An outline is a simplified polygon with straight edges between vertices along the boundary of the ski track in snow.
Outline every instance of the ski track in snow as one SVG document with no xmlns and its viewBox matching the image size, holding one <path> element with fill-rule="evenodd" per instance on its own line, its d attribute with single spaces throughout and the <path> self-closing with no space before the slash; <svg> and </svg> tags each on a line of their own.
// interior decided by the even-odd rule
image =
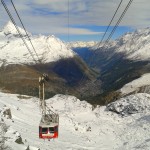
<svg viewBox="0 0 150 150">
<path fill-rule="evenodd" d="M 9 146 L 14 150 L 24 150 L 29 145 L 31 150 L 36 150 L 40 147 L 40 150 L 80 150 L 144 150 L 149 150 L 150 144 L 150 95 L 146 94 L 138 94 L 130 97 L 124 98 L 124 103 L 122 103 L 124 106 L 132 104 L 136 97 L 138 97 L 138 101 L 143 100 L 141 102 L 137 102 L 137 106 L 144 107 L 147 103 L 147 108 L 145 111 L 123 116 L 107 110 L 105 106 L 102 107 L 98 106 L 94 109 L 91 105 L 84 101 L 81 101 L 76 98 L 77 97 L 65 95 L 57 95 L 50 99 L 46 100 L 48 107 L 60 115 L 60 119 L 59 134 L 59 138 L 50 141 L 46 140 L 45 141 L 38 138 L 38 127 L 41 117 L 41 115 L 38 104 L 38 99 L 33 97 L 26 99 L 20 99 L 14 94 L 8 94 L 0 93 L 0 109 L 2 109 L 5 105 L 11 109 L 12 119 L 7 119 L 1 115 L 1 118 L 3 118 L 5 123 L 9 126 L 8 130 L 4 136 L 11 138 L 6 140 L 5 144 Z M 14 137 L 16 132 L 21 135 L 24 144 L 18 144 L 14 142 Z M 119 111 L 121 100 L 111 104 Z"/>
</svg>

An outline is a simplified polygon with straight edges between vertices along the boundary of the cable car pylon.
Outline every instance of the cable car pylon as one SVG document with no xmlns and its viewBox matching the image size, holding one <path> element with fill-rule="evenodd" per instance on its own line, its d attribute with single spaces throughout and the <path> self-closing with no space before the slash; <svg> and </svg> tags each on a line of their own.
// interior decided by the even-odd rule
<svg viewBox="0 0 150 150">
<path fill-rule="evenodd" d="M 58 138 L 58 134 L 59 120 L 59 115 L 50 110 L 46 105 L 45 98 L 45 82 L 49 80 L 48 75 L 44 74 L 43 75 L 39 77 L 39 100 L 40 98 L 39 103 L 40 109 L 42 113 L 41 122 L 40 120 L 39 129 L 39 138 L 43 139 L 47 139 Z M 46 109 L 47 107 L 47 111 Z"/>
<path fill-rule="evenodd" d="M 43 75 L 39 77 L 39 93 L 40 105 L 39 103 L 40 107 L 41 112 L 42 110 L 42 115 L 45 116 L 46 114 L 46 109 L 45 96 L 45 79 Z"/>
</svg>

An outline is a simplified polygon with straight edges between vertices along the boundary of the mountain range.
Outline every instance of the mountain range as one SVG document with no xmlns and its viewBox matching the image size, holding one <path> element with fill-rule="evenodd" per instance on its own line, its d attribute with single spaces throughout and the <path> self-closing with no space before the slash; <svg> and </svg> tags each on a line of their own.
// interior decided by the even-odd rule
<svg viewBox="0 0 150 150">
<path fill-rule="evenodd" d="M 139 91 L 145 91 L 149 94 L 149 85 L 140 84 L 131 90 L 131 92 L 123 93 L 120 89 L 131 82 L 150 72 L 150 53 L 149 49 L 150 43 L 150 28 L 142 29 L 131 33 L 127 33 L 118 39 L 106 43 L 104 42 L 99 45 L 99 49 L 97 46 L 98 43 L 93 41 L 89 42 L 84 42 L 80 41 L 68 43 L 64 43 L 59 39 L 52 35 L 48 36 L 40 35 L 33 35 L 28 32 L 28 34 L 36 50 L 36 54 L 34 51 L 27 36 L 22 28 L 18 27 L 24 39 L 29 46 L 31 53 L 31 55 L 16 30 L 14 26 L 10 21 L 0 31 L 0 74 L 1 72 L 0 81 L 0 90 L 8 92 L 38 96 L 38 77 L 43 73 L 47 73 L 50 79 L 46 86 L 46 98 L 50 97 L 58 93 L 67 94 L 71 94 L 83 99 L 89 100 L 92 103 L 104 104 L 105 98 L 110 99 L 115 99 L 125 94 L 128 94 Z"/>
<path fill-rule="evenodd" d="M 108 93 L 113 93 L 111 92 L 116 91 L 120 92 L 120 89 L 126 84 L 131 82 L 136 79 L 140 78 L 143 75 L 150 72 L 150 49 L 149 51 L 150 43 L 150 28 L 148 28 L 144 29 L 136 30 L 135 32 L 127 33 L 121 37 L 113 41 L 105 42 L 101 43 L 98 49 L 96 44 L 94 47 L 85 46 L 77 46 L 77 45 L 72 47 L 74 51 L 78 53 L 83 60 L 94 70 L 98 72 L 99 72 L 99 77 L 98 77 L 102 82 L 103 95 L 108 95 Z M 146 85 L 142 84 L 139 88 Z M 96 99 L 99 99 L 99 96 L 96 96 Z M 141 91 L 136 89 L 135 91 Z M 146 90 L 147 92 L 150 90 Z"/>
<path fill-rule="evenodd" d="M 98 49 L 96 42 L 81 42 L 66 44 L 54 36 L 45 36 L 41 35 L 37 36 L 28 33 L 36 49 L 38 58 L 32 49 L 33 56 L 37 61 L 32 58 L 19 36 L 11 22 L 9 22 L 0 32 L 0 149 L 25 150 L 46 150 L 47 148 L 61 150 L 71 149 L 78 150 L 84 149 L 89 150 L 109 149 L 121 150 L 142 150 L 144 149 L 149 150 L 150 144 L 150 93 L 150 77 L 150 53 L 149 49 L 150 39 L 150 28 L 135 31 L 132 33 L 128 33 L 116 40 L 108 43 L 102 43 Z M 39 139 L 38 131 L 41 114 L 39 110 L 39 99 L 37 98 L 38 92 L 38 77 L 43 73 L 49 74 L 49 80 L 46 84 L 46 102 L 48 110 L 50 109 L 59 115 L 59 135 L 58 139 L 47 141 Z M 29 45 L 29 40 L 23 29 L 19 28 L 25 40 Z M 91 104 L 83 100 L 85 97 Z M 69 95 L 69 94 L 76 95 L 77 97 Z M 76 97 L 84 98 L 81 100 Z M 30 96 L 35 95 L 36 97 Z"/>
<path fill-rule="evenodd" d="M 29 40 L 25 32 L 22 28 L 18 27 L 21 33 L 23 38 L 27 44 L 29 51 L 25 44 L 20 37 L 20 36 L 16 30 L 15 26 L 9 21 L 3 28 L 0 32 L 0 74 L 1 72 L 0 81 L 0 86 L 1 90 L 9 92 L 18 93 L 22 94 L 37 95 L 38 91 L 38 78 L 41 74 L 46 73 L 49 75 L 49 82 L 46 89 L 48 94 L 46 94 L 48 97 L 57 93 L 65 93 L 72 94 L 78 96 L 85 95 L 85 93 L 89 94 L 93 94 L 93 92 L 100 93 L 100 89 L 95 90 L 96 86 L 92 83 L 96 78 L 96 73 L 90 70 L 86 64 L 74 51 L 69 48 L 67 48 L 66 44 L 59 39 L 52 35 L 48 36 L 40 35 L 33 35 L 28 32 L 30 38 Z M 34 47 L 35 51 L 31 46 L 30 39 Z M 100 81 L 96 83 L 100 86 Z M 92 86 L 86 86 L 90 84 Z"/>
</svg>

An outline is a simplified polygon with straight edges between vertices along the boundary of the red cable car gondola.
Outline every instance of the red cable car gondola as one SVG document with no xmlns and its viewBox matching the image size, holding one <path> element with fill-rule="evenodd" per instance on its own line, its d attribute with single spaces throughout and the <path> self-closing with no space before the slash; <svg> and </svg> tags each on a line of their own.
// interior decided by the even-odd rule
<svg viewBox="0 0 150 150">
<path fill-rule="evenodd" d="M 48 108 L 46 112 L 45 92 L 45 81 L 49 80 L 48 79 L 48 76 L 45 74 L 43 74 L 43 76 L 39 78 L 39 93 L 40 103 L 40 107 L 42 111 L 42 116 L 39 126 L 39 138 L 41 139 L 45 139 L 58 138 L 58 134 L 59 120 L 59 115 L 55 113 L 49 109 Z"/>
<path fill-rule="evenodd" d="M 59 116 L 56 114 L 45 114 L 47 115 L 43 116 L 39 125 L 39 138 L 44 139 L 58 138 L 58 134 L 59 120 Z"/>
</svg>

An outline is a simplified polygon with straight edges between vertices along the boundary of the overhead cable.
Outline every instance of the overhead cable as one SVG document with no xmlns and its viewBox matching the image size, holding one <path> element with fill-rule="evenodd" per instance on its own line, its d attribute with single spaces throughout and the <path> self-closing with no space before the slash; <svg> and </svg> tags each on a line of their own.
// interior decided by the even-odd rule
<svg viewBox="0 0 150 150">
<path fill-rule="evenodd" d="M 40 62 L 40 60 L 36 51 L 30 38 L 24 25 L 18 12 L 12 0 L 10 0 L 15 11 L 19 19 L 24 30 L 28 38 L 33 49 L 36 55 L 39 62 Z"/>
<path fill-rule="evenodd" d="M 1 1 L 8 15 L 15 27 L 21 38 L 29 52 L 35 62 L 37 63 L 37 62 L 32 53 L 25 40 L 23 37 L 23 36 L 20 31 L 17 25 L 16 24 L 16 23 L 11 14 L 4 1 L 2 0 Z"/>
<path fill-rule="evenodd" d="M 133 1 L 134 0 L 130 0 L 127 5 L 120 17 L 116 24 L 115 25 L 112 31 L 106 41 L 106 43 L 109 42 L 109 41 L 113 35 L 116 30 L 118 26 L 122 20 L 128 9 Z"/>
<path fill-rule="evenodd" d="M 125 8 L 117 22 L 112 30 L 112 31 L 107 39 L 104 44 L 103 47 L 107 44 L 105 43 L 108 43 L 111 38 L 116 30 L 118 26 L 122 20 L 128 9 L 133 1 L 134 0 L 130 0 Z M 109 28 L 118 10 L 122 3 L 122 1 L 121 1 L 118 6 L 109 24 L 106 30 L 107 31 Z M 106 35 L 106 31 L 105 33 L 102 38 L 99 44 L 98 45 L 97 49 L 95 50 L 93 55 L 91 59 L 90 57 L 91 62 L 90 60 L 90 65 L 91 63 L 92 61 L 93 63 L 94 55 L 97 53 L 94 53 L 100 49 L 98 49 L 100 45 L 101 44 L 103 39 L 104 39 L 105 34 Z M 83 81 L 85 77 L 83 77 L 81 81 Z"/>
<path fill-rule="evenodd" d="M 95 45 L 97 45 L 96 48 L 98 49 L 102 42 L 107 32 L 110 27 L 110 26 L 116 15 L 123 1 L 124 0 L 121 0 L 118 6 L 117 5 L 117 9 L 116 9 L 114 14 L 113 15 L 113 16 L 110 21 L 109 24 L 106 29 L 105 33 L 103 35 L 103 37 L 102 37 L 100 42 Z M 90 60 L 89 66 L 90 66 L 94 59 L 95 54 L 96 50 L 95 50 L 93 55 L 91 56 L 92 58 L 89 57 L 89 62 Z M 81 82 L 84 80 L 85 76 L 84 74 L 81 80 Z M 79 85 L 81 85 L 80 83 Z"/>
<path fill-rule="evenodd" d="M 103 35 L 102 39 L 101 40 L 98 44 L 97 49 L 99 47 L 103 40 L 107 32 L 110 27 L 110 26 L 116 15 L 123 1 L 124 0 L 121 0 L 112 18 L 108 26 L 107 27 L 107 28 L 104 34 Z"/>
</svg>

